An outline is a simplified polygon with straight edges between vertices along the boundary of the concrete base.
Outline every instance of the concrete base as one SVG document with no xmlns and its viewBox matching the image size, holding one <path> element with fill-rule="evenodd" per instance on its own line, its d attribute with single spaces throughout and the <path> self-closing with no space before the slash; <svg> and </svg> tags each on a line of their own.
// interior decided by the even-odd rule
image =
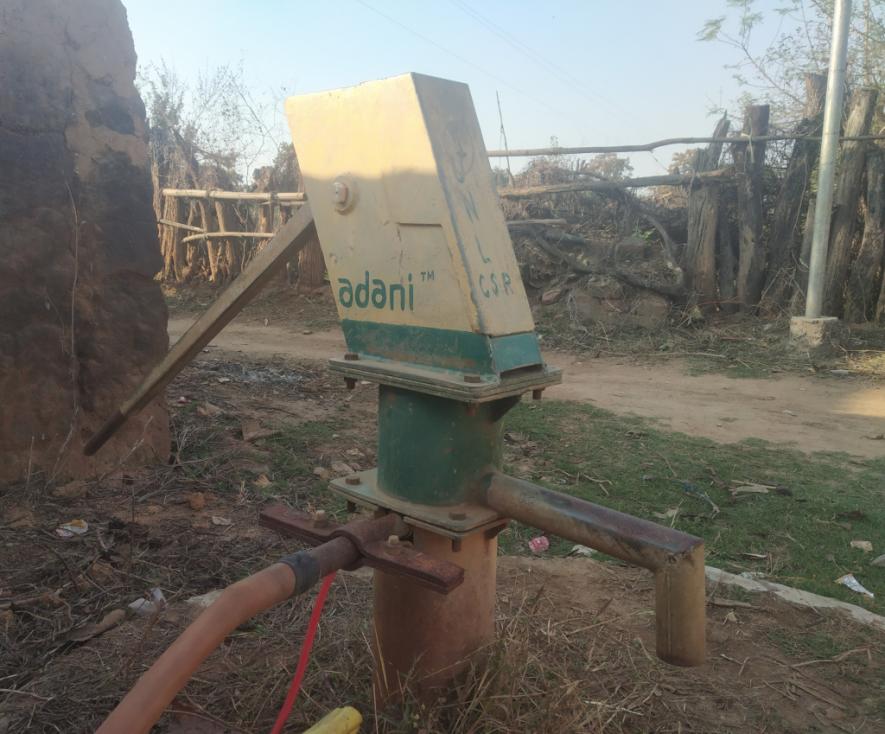
<svg viewBox="0 0 885 734">
<path fill-rule="evenodd" d="M 797 348 L 810 353 L 814 356 L 826 356 L 838 352 L 847 334 L 845 325 L 836 317 L 825 317 L 811 318 L 798 316 L 791 318 L 790 327 L 791 342 Z"/>
</svg>

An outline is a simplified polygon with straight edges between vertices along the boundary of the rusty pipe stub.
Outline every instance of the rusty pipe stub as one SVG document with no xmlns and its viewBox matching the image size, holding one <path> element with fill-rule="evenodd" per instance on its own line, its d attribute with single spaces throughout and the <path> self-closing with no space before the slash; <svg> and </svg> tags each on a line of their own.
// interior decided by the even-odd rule
<svg viewBox="0 0 885 734">
<path fill-rule="evenodd" d="M 700 666 L 705 660 L 705 596 L 704 543 L 700 538 L 539 486 L 498 472 L 488 474 L 483 484 L 485 504 L 502 515 L 595 549 L 631 564 L 653 570 L 656 580 L 656 636 L 658 657 L 672 664 L 686 666 Z"/>
<path fill-rule="evenodd" d="M 281 504 L 275 504 L 261 511 L 259 521 L 262 526 L 272 528 L 285 535 L 293 536 L 314 545 L 329 546 L 331 540 L 338 539 L 343 541 L 354 550 L 355 558 L 349 564 L 340 566 L 346 570 L 353 570 L 363 564 L 389 573 L 408 576 L 414 584 L 426 587 L 439 594 L 447 594 L 464 581 L 464 570 L 456 564 L 430 556 L 406 543 L 390 543 L 392 537 L 401 538 L 412 531 L 396 513 L 389 513 L 370 519 L 359 519 L 340 526 L 324 517 L 320 521 L 304 513 L 293 510 Z"/>
</svg>

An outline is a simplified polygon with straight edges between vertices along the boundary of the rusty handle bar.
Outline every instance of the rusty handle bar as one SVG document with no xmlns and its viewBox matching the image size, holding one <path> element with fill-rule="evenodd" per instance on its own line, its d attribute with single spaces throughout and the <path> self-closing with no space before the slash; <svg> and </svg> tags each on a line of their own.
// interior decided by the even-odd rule
<svg viewBox="0 0 885 734">
<path fill-rule="evenodd" d="M 656 583 L 656 650 L 658 657 L 669 663 L 684 666 L 700 666 L 705 660 L 705 581 L 703 540 L 697 537 L 495 472 L 486 477 L 483 500 L 486 505 L 505 516 L 600 551 L 631 564 L 654 571 Z"/>
<path fill-rule="evenodd" d="M 145 407 L 242 309 L 261 289 L 289 258 L 308 244 L 310 236 L 315 233 L 312 212 L 306 203 L 285 223 L 269 242 L 211 306 L 188 330 L 128 398 L 85 444 L 83 454 L 90 456 L 96 453 L 125 422 L 133 414 Z"/>
</svg>

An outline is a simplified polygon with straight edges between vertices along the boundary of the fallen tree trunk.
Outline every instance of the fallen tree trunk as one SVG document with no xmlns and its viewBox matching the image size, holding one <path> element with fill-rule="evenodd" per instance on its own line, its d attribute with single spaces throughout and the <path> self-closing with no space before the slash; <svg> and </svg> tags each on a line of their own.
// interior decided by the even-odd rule
<svg viewBox="0 0 885 734">
<path fill-rule="evenodd" d="M 850 265 L 853 241 L 857 230 L 858 211 L 867 142 L 845 142 L 843 146 L 835 187 L 834 210 L 831 228 L 824 287 L 824 314 L 831 316 L 843 316 L 845 296 L 845 287 Z M 846 135 L 862 135 L 868 133 L 875 109 L 877 89 L 861 89 L 852 95 L 844 131 Z"/>
<path fill-rule="evenodd" d="M 503 188 L 498 191 L 500 197 L 507 199 L 518 199 L 529 198 L 537 195 L 591 191 L 607 191 L 634 188 L 662 186 L 684 186 L 719 181 L 732 175 L 731 169 L 723 169 L 684 175 L 678 174 L 631 178 L 616 180 L 594 180 L 571 183 L 542 185 L 520 188 Z M 719 146 L 721 151 L 721 144 L 714 144 Z"/>
<path fill-rule="evenodd" d="M 868 154 L 866 161 L 866 173 L 867 183 L 863 205 L 863 235 L 857 255 L 851 266 L 846 293 L 845 310 L 845 320 L 851 322 L 860 322 L 875 318 L 876 304 L 879 297 L 885 239 L 885 161 L 883 149 L 875 149 Z"/>
<path fill-rule="evenodd" d="M 489 158 L 505 157 L 532 157 L 595 154 L 640 152 L 651 152 L 660 147 L 676 145 L 721 144 L 730 144 L 741 142 L 742 138 L 738 135 L 729 137 L 722 136 L 704 137 L 689 137 L 669 138 L 642 144 L 632 144 L 605 146 L 554 147 L 525 149 L 493 150 L 486 151 Z M 799 138 L 794 134 L 776 134 L 757 138 L 755 142 L 791 141 Z M 885 135 L 864 135 L 860 136 L 843 136 L 840 141 L 876 141 L 885 139 Z M 806 136 L 801 139 L 820 143 L 821 136 Z"/>
<path fill-rule="evenodd" d="M 542 250 L 580 274 L 588 274 L 609 275 L 626 284 L 637 288 L 650 291 L 669 298 L 681 300 L 685 297 L 684 273 L 677 267 L 666 268 L 673 276 L 673 282 L 663 282 L 659 279 L 653 281 L 628 270 L 619 264 L 617 254 L 622 243 L 593 243 L 579 236 L 551 230 L 533 236 L 533 240 Z M 594 249 L 601 253 L 607 253 L 608 257 L 598 258 L 592 263 L 583 261 L 578 257 L 559 246 L 563 243 L 576 247 L 586 253 Z"/>
<path fill-rule="evenodd" d="M 808 192 L 812 174 L 820 152 L 820 142 L 807 138 L 820 132 L 826 88 L 826 77 L 819 74 L 805 74 L 806 100 L 804 116 L 795 129 L 797 140 L 792 150 L 772 215 L 768 245 L 769 256 L 767 280 L 764 298 L 764 309 L 773 313 L 779 311 L 790 297 L 796 271 L 801 239 L 801 214 Z"/>
<path fill-rule="evenodd" d="M 735 166 L 739 173 L 737 191 L 738 242 L 739 258 L 736 288 L 738 301 L 743 309 L 755 308 L 759 302 L 764 284 L 766 256 L 762 235 L 763 231 L 763 205 L 762 200 L 765 142 L 735 145 Z M 744 134 L 755 140 L 768 134 L 769 105 L 752 105 L 747 108 L 743 130 Z"/>
<path fill-rule="evenodd" d="M 243 192 L 214 189 L 186 189 L 164 188 L 162 192 L 163 196 L 215 200 L 238 201 L 256 201 L 264 203 L 277 202 L 288 202 L 297 203 L 306 201 L 306 195 L 302 192 Z"/>
<path fill-rule="evenodd" d="M 717 284 L 716 267 L 716 248 L 719 212 L 720 186 L 693 187 L 690 192 L 688 202 L 687 246 L 685 268 L 689 276 L 689 287 L 696 302 L 709 306 L 716 302 L 716 288 Z M 723 146 L 723 143 L 712 143 L 704 150 L 697 151 L 694 177 L 699 178 L 706 176 L 708 172 L 718 168 Z M 731 122 L 724 115 L 717 124 L 713 134 L 713 138 L 725 138 Z"/>
</svg>

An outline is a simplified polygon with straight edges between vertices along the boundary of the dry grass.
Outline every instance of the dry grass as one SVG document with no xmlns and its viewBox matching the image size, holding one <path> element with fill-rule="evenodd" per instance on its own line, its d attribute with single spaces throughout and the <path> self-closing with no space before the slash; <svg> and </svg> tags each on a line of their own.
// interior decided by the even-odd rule
<svg viewBox="0 0 885 734">
<path fill-rule="evenodd" d="M 311 467 L 341 456 L 346 446 L 370 444 L 373 392 L 349 394 L 322 374 L 306 370 L 293 399 L 285 441 L 269 439 L 253 447 L 236 438 L 240 417 L 266 406 L 282 407 L 274 383 L 213 384 L 198 364 L 169 392 L 173 400 L 185 393 L 198 406 L 209 394 L 226 414 L 209 418 L 185 406 L 176 409 L 177 462 L 89 485 L 83 498 L 58 498 L 50 492 L 31 498 L 31 520 L 9 522 L 11 507 L 20 507 L 19 487 L 7 487 L 0 497 L 0 645 L 0 732 L 91 732 L 146 668 L 184 628 L 193 612 L 184 600 L 233 582 L 293 551 L 293 545 L 256 526 L 257 511 L 273 495 L 301 506 L 325 501 Z M 436 700 L 423 704 L 407 692 L 402 706 L 376 712 L 371 692 L 371 583 L 365 574 L 339 574 L 324 614 L 311 665 L 288 730 L 301 731 L 333 707 L 351 703 L 367 717 L 366 732 L 564 732 L 875 731 L 884 718 L 882 639 L 833 619 L 753 598 L 751 608 L 710 607 L 709 665 L 695 671 L 670 668 L 653 657 L 652 580 L 643 572 L 581 558 L 544 561 L 513 557 L 500 559 L 497 642 Z M 208 732 L 268 732 L 289 683 L 313 597 L 295 600 L 257 617 L 239 630 L 205 663 L 162 721 L 159 731 L 188 731 L 198 723 Z M 131 616 L 119 626 L 84 643 L 70 639 L 72 631 L 126 605 L 158 585 L 170 603 L 160 616 Z M 86 517 L 91 532 L 64 542 L 51 529 L 71 517 Z M 324 414 L 323 422 L 306 420 L 330 398 L 343 410 Z M 272 486 L 262 488 L 255 482 L 254 463 L 265 462 Z M 196 490 L 204 493 L 206 508 L 194 511 L 187 499 Z M 212 514 L 232 519 L 232 526 L 212 525 Z"/>
</svg>

